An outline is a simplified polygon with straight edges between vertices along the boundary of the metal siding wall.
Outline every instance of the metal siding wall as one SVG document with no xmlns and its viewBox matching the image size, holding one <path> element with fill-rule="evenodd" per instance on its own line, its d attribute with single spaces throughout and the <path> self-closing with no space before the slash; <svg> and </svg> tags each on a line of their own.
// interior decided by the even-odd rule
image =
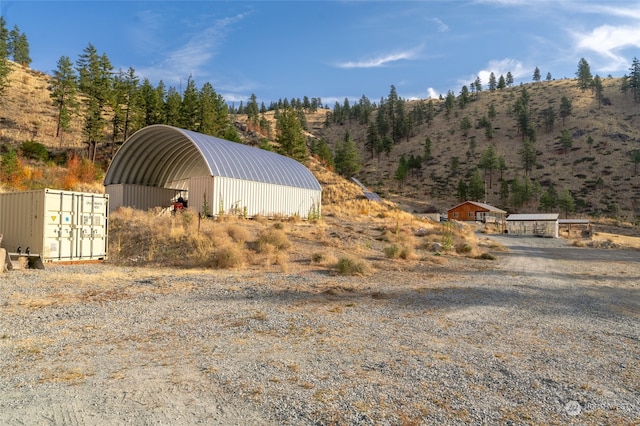
<svg viewBox="0 0 640 426">
<path fill-rule="evenodd" d="M 105 186 L 105 193 L 109 195 L 109 212 L 115 210 L 124 205 L 124 184 L 114 184 Z"/>
<path fill-rule="evenodd" d="M 213 200 L 214 176 L 204 176 L 202 177 L 193 177 L 189 179 L 188 192 L 188 207 L 195 210 L 200 214 L 202 214 L 202 210 L 205 193 L 209 208 L 210 214 L 216 214 L 213 206 L 214 198 Z"/>
<path fill-rule="evenodd" d="M 222 214 L 243 214 L 245 206 L 249 217 L 260 215 L 271 217 L 275 215 L 298 215 L 303 218 L 307 218 L 309 213 L 314 208 L 320 211 L 321 205 L 321 192 L 308 189 L 283 186 L 260 182 L 248 181 L 223 177 L 215 177 L 213 188 L 213 215 L 219 215 L 222 209 Z"/>
</svg>

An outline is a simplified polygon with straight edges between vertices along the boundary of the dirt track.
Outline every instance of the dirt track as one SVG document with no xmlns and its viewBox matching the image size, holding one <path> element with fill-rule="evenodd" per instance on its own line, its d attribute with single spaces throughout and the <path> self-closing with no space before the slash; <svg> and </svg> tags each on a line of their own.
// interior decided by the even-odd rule
<svg viewBox="0 0 640 426">
<path fill-rule="evenodd" d="M 453 259 L 440 265 L 421 262 L 359 278 L 335 276 L 322 271 L 287 274 L 254 271 L 234 272 L 200 271 L 173 273 L 168 270 L 90 265 L 48 268 L 44 271 L 11 272 L 0 277 L 0 423 L 5 424 L 270 424 L 631 424 L 640 420 L 640 264 L 638 252 L 569 247 L 561 240 L 494 237 L 511 250 L 498 254 L 497 262 Z"/>
</svg>

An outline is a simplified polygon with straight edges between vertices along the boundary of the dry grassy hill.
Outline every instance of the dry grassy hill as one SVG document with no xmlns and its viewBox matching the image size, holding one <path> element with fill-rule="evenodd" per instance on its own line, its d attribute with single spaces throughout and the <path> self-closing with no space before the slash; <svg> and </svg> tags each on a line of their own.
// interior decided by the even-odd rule
<svg viewBox="0 0 640 426">
<path fill-rule="evenodd" d="M 631 94 L 624 96 L 620 90 L 620 79 L 606 78 L 602 81 L 607 102 L 599 107 L 591 91 L 581 92 L 573 79 L 524 84 L 531 97 L 532 116 L 536 123 L 537 164 L 530 174 L 530 178 L 537 180 L 545 187 L 552 183 L 559 192 L 568 188 L 576 199 L 577 215 L 608 216 L 634 222 L 640 214 L 640 172 L 636 173 L 630 154 L 633 149 L 640 149 L 640 104 L 634 103 Z M 442 101 L 435 100 L 436 116 L 431 126 L 423 125 L 415 128 L 412 136 L 396 145 L 388 158 L 383 155 L 380 161 L 371 158 L 364 150 L 366 127 L 353 122 L 325 127 L 324 123 L 327 110 L 321 110 L 307 117 L 309 135 L 325 139 L 332 147 L 347 133 L 360 145 L 364 166 L 357 177 L 380 194 L 416 212 L 431 210 L 444 211 L 457 202 L 456 191 L 459 180 L 468 180 L 473 169 L 477 167 L 481 153 L 492 143 L 498 154 L 505 157 L 508 169 L 503 174 L 504 179 L 525 176 L 518 153 L 523 140 L 517 131 L 515 119 L 510 112 L 523 87 L 512 87 L 494 92 L 484 91 L 462 110 L 457 105 L 449 118 L 444 115 Z M 49 75 L 11 64 L 10 85 L 0 103 L 0 143 L 18 145 L 25 140 L 40 142 L 51 149 L 82 148 L 81 121 L 77 116 L 72 122 L 72 131 L 61 140 L 55 136 L 56 114 L 49 97 Z M 425 137 L 432 140 L 432 159 L 425 164 L 417 176 L 410 176 L 401 188 L 393 178 L 400 155 L 422 155 Z M 562 95 L 572 101 L 572 114 L 563 124 L 560 118 L 556 119 L 553 131 L 546 133 L 540 112 L 552 105 L 557 115 Z M 492 103 L 497 114 L 493 120 L 493 139 L 486 140 L 484 128 L 472 127 L 465 136 L 459 126 L 465 115 L 475 125 L 480 117 L 487 115 Z M 496 171 L 492 187 L 488 188 L 486 201 L 514 212 L 515 208 L 500 201 L 498 175 Z M 559 137 L 563 128 L 570 130 L 573 136 L 573 146 L 569 152 L 561 150 Z M 522 212 L 536 211 L 539 203 L 535 200 L 518 210 Z M 459 158 L 459 169 L 454 173 L 451 169 L 452 156 Z M 248 140 L 253 132 L 246 131 L 242 135 Z M 589 136 L 594 140 L 592 146 L 587 143 Z M 245 118 L 235 117 L 241 123 Z"/>
<path fill-rule="evenodd" d="M 632 95 L 623 96 L 619 88 L 620 79 L 607 78 L 603 80 L 607 104 L 599 107 L 592 93 L 579 91 L 575 80 L 561 80 L 524 85 L 531 97 L 532 116 L 536 123 L 536 136 L 537 164 L 529 176 L 546 186 L 552 183 L 559 192 L 566 188 L 573 193 L 579 213 L 597 216 L 615 216 L 631 219 L 640 215 L 640 170 L 636 173 L 630 154 L 633 149 L 640 149 L 640 105 L 633 103 Z M 468 181 L 469 174 L 477 167 L 482 153 L 490 144 L 494 145 L 498 154 L 505 157 L 508 169 L 503 175 L 504 180 L 525 176 L 519 154 L 523 139 L 517 131 L 515 118 L 509 112 L 521 93 L 522 87 L 513 87 L 493 92 L 483 91 L 477 99 L 462 109 L 456 106 L 449 119 L 445 117 L 442 101 L 435 100 L 437 115 L 432 125 L 416 128 L 411 138 L 396 145 L 388 159 L 383 155 L 380 162 L 362 151 L 365 164 L 357 178 L 387 197 L 411 205 L 416 211 L 434 207 L 441 211 L 458 202 L 455 193 L 460 178 Z M 418 176 L 409 176 L 402 189 L 393 178 L 400 156 L 423 155 L 423 145 L 427 136 L 432 140 L 432 158 L 423 168 Z M 316 133 L 332 144 L 342 139 L 346 131 L 362 146 L 366 136 L 366 127 L 353 122 L 327 128 L 319 127 Z M 546 133 L 540 112 L 552 105 L 557 115 L 563 95 L 572 101 L 572 113 L 563 124 L 560 118 L 556 119 L 553 131 Z M 459 125 L 466 115 L 474 125 L 487 113 L 492 103 L 498 115 L 493 120 L 493 138 L 487 141 L 484 128 L 471 128 L 465 136 Z M 500 202 L 498 173 L 494 173 L 493 186 L 487 192 L 487 202 L 514 211 L 512 207 Z M 559 143 L 560 134 L 565 127 L 573 134 L 573 146 L 569 152 L 564 152 Z M 459 169 L 456 174 L 451 171 L 451 157 L 459 157 Z M 536 201 L 522 208 L 521 212 L 537 211 Z M 591 147 L 587 142 L 589 135 L 593 140 Z M 471 148 L 474 137 L 475 149 Z"/>
</svg>

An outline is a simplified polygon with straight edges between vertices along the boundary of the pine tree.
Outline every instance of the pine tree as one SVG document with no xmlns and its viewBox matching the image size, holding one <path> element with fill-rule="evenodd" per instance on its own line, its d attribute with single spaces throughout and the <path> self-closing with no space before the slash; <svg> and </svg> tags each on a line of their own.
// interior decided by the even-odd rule
<svg viewBox="0 0 640 426">
<path fill-rule="evenodd" d="M 189 76 L 187 82 L 182 98 L 180 110 L 180 127 L 188 130 L 197 131 L 199 126 L 200 108 L 199 95 L 197 86 L 192 76 Z"/>
<path fill-rule="evenodd" d="M 565 218 L 567 218 L 569 213 L 573 212 L 575 208 L 575 202 L 573 197 L 568 189 L 564 189 L 558 198 L 557 203 L 558 207 L 562 209 L 565 214 Z"/>
<path fill-rule="evenodd" d="M 408 167 L 408 162 L 404 154 L 400 158 L 394 176 L 394 177 L 398 182 L 401 190 L 407 177 L 409 168 Z"/>
<path fill-rule="evenodd" d="M 489 188 L 492 188 L 492 179 L 493 171 L 498 169 L 499 165 L 498 158 L 497 154 L 493 145 L 489 145 L 486 150 L 482 153 L 480 161 L 478 167 L 483 170 L 485 174 L 485 179 L 488 173 L 489 179 Z"/>
<path fill-rule="evenodd" d="M 495 75 L 492 71 L 490 74 L 489 81 L 489 91 L 495 91 L 497 87 L 497 84 Z"/>
<path fill-rule="evenodd" d="M 541 74 L 539 69 L 536 65 L 536 67 L 533 74 L 533 81 L 535 82 L 539 82 L 541 79 Z"/>
<path fill-rule="evenodd" d="M 546 76 L 546 81 L 552 81 L 552 76 L 550 72 L 548 72 Z"/>
<path fill-rule="evenodd" d="M 457 192 L 458 200 L 462 202 L 466 200 L 467 200 L 467 194 L 468 188 L 466 184 L 463 179 L 460 179 L 460 180 L 458 184 L 456 194 Z"/>
<path fill-rule="evenodd" d="M 536 150 L 533 142 L 529 139 L 525 139 L 521 148 L 518 153 L 520 156 L 524 171 L 526 176 L 531 171 L 536 162 Z"/>
<path fill-rule="evenodd" d="M 506 88 L 506 81 L 503 75 L 502 74 L 499 78 L 497 86 L 497 89 L 502 89 Z"/>
<path fill-rule="evenodd" d="M 630 70 L 629 80 L 629 86 L 631 89 L 634 96 L 634 102 L 640 102 L 640 60 L 636 57 L 634 57 L 632 63 Z"/>
<path fill-rule="evenodd" d="M 583 58 L 581 58 L 578 64 L 578 69 L 576 73 L 577 78 L 578 82 L 578 86 L 583 92 L 591 87 L 592 83 L 592 76 L 589 63 Z"/>
<path fill-rule="evenodd" d="M 84 50 L 76 62 L 76 67 L 79 77 L 79 90 L 86 95 L 85 100 L 85 113 L 83 131 L 83 135 L 86 139 L 88 147 L 89 158 L 94 162 L 97 152 L 97 146 L 100 141 L 104 139 L 106 121 L 104 117 L 106 108 L 108 105 L 111 94 L 112 80 L 112 72 L 113 68 L 106 54 L 100 55 L 91 43 Z"/>
<path fill-rule="evenodd" d="M 358 150 L 354 141 L 347 135 L 345 135 L 345 139 L 337 144 L 334 157 L 336 171 L 343 176 L 347 177 L 351 177 L 359 171 L 362 165 Z M 391 139 L 387 137 L 387 139 Z"/>
<path fill-rule="evenodd" d="M 484 201 L 485 195 L 485 185 L 483 180 L 478 169 L 475 169 L 472 174 L 468 188 L 468 195 L 471 200 L 476 201 Z"/>
<path fill-rule="evenodd" d="M 8 48 L 7 44 L 8 40 L 8 31 L 6 27 L 6 22 L 3 16 L 0 16 L 0 100 L 4 92 L 4 90 L 8 85 L 8 77 L 10 70 L 8 62 Z"/>
<path fill-rule="evenodd" d="M 506 86 L 509 87 L 513 85 L 514 81 L 514 79 L 512 73 L 509 71 L 506 76 Z"/>
<path fill-rule="evenodd" d="M 178 91 L 174 87 L 170 87 L 167 92 L 166 99 L 164 107 L 165 124 L 176 127 L 181 127 L 181 115 L 182 98 Z"/>
<path fill-rule="evenodd" d="M 78 109 L 79 105 L 76 99 L 77 93 L 77 76 L 74 71 L 70 58 L 66 56 L 62 56 L 57 63 L 57 69 L 53 71 L 53 77 L 51 81 L 51 91 L 50 96 L 57 111 L 58 115 L 56 130 L 56 137 L 60 137 L 60 145 L 62 148 L 64 132 L 70 130 L 71 117 L 78 113 Z"/>
<path fill-rule="evenodd" d="M 572 102 L 565 96 L 564 95 L 561 99 L 559 114 L 562 119 L 563 127 L 565 124 L 565 119 L 571 115 L 572 109 Z"/>
<path fill-rule="evenodd" d="M 593 80 L 592 84 L 593 88 L 594 94 L 598 102 L 598 108 L 600 108 L 602 103 L 603 97 L 603 84 L 601 79 L 597 73 Z"/>
<path fill-rule="evenodd" d="M 563 129 L 560 138 L 560 144 L 564 150 L 565 154 L 570 150 L 573 144 L 573 138 L 571 132 L 567 129 Z"/>
<path fill-rule="evenodd" d="M 28 67 L 32 61 L 30 57 L 30 51 L 29 44 L 25 33 L 20 33 L 18 27 L 16 26 L 14 27 L 15 33 L 13 30 L 10 35 L 11 54 L 15 63 L 19 64 L 24 67 Z"/>
<path fill-rule="evenodd" d="M 289 107 L 281 111 L 281 113 L 276 125 L 277 133 L 276 141 L 279 147 L 278 152 L 300 162 L 305 162 L 308 157 L 306 142 L 302 126 L 297 113 L 293 108 Z"/>
</svg>

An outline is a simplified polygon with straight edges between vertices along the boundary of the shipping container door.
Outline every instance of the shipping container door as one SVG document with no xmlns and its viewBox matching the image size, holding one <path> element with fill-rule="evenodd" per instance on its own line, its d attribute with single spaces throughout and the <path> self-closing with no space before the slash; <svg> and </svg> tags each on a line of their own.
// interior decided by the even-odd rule
<svg viewBox="0 0 640 426">
<path fill-rule="evenodd" d="M 106 212 L 108 208 L 106 198 L 98 195 L 86 194 L 81 194 L 76 196 L 77 218 L 78 218 L 76 243 L 74 256 L 79 259 L 100 259 L 106 257 L 107 243 L 107 227 Z"/>
<path fill-rule="evenodd" d="M 75 220 L 72 202 L 72 196 L 63 192 L 48 192 L 45 193 L 45 236 L 43 257 L 48 260 L 68 260 L 72 258 L 73 253 Z"/>
</svg>

